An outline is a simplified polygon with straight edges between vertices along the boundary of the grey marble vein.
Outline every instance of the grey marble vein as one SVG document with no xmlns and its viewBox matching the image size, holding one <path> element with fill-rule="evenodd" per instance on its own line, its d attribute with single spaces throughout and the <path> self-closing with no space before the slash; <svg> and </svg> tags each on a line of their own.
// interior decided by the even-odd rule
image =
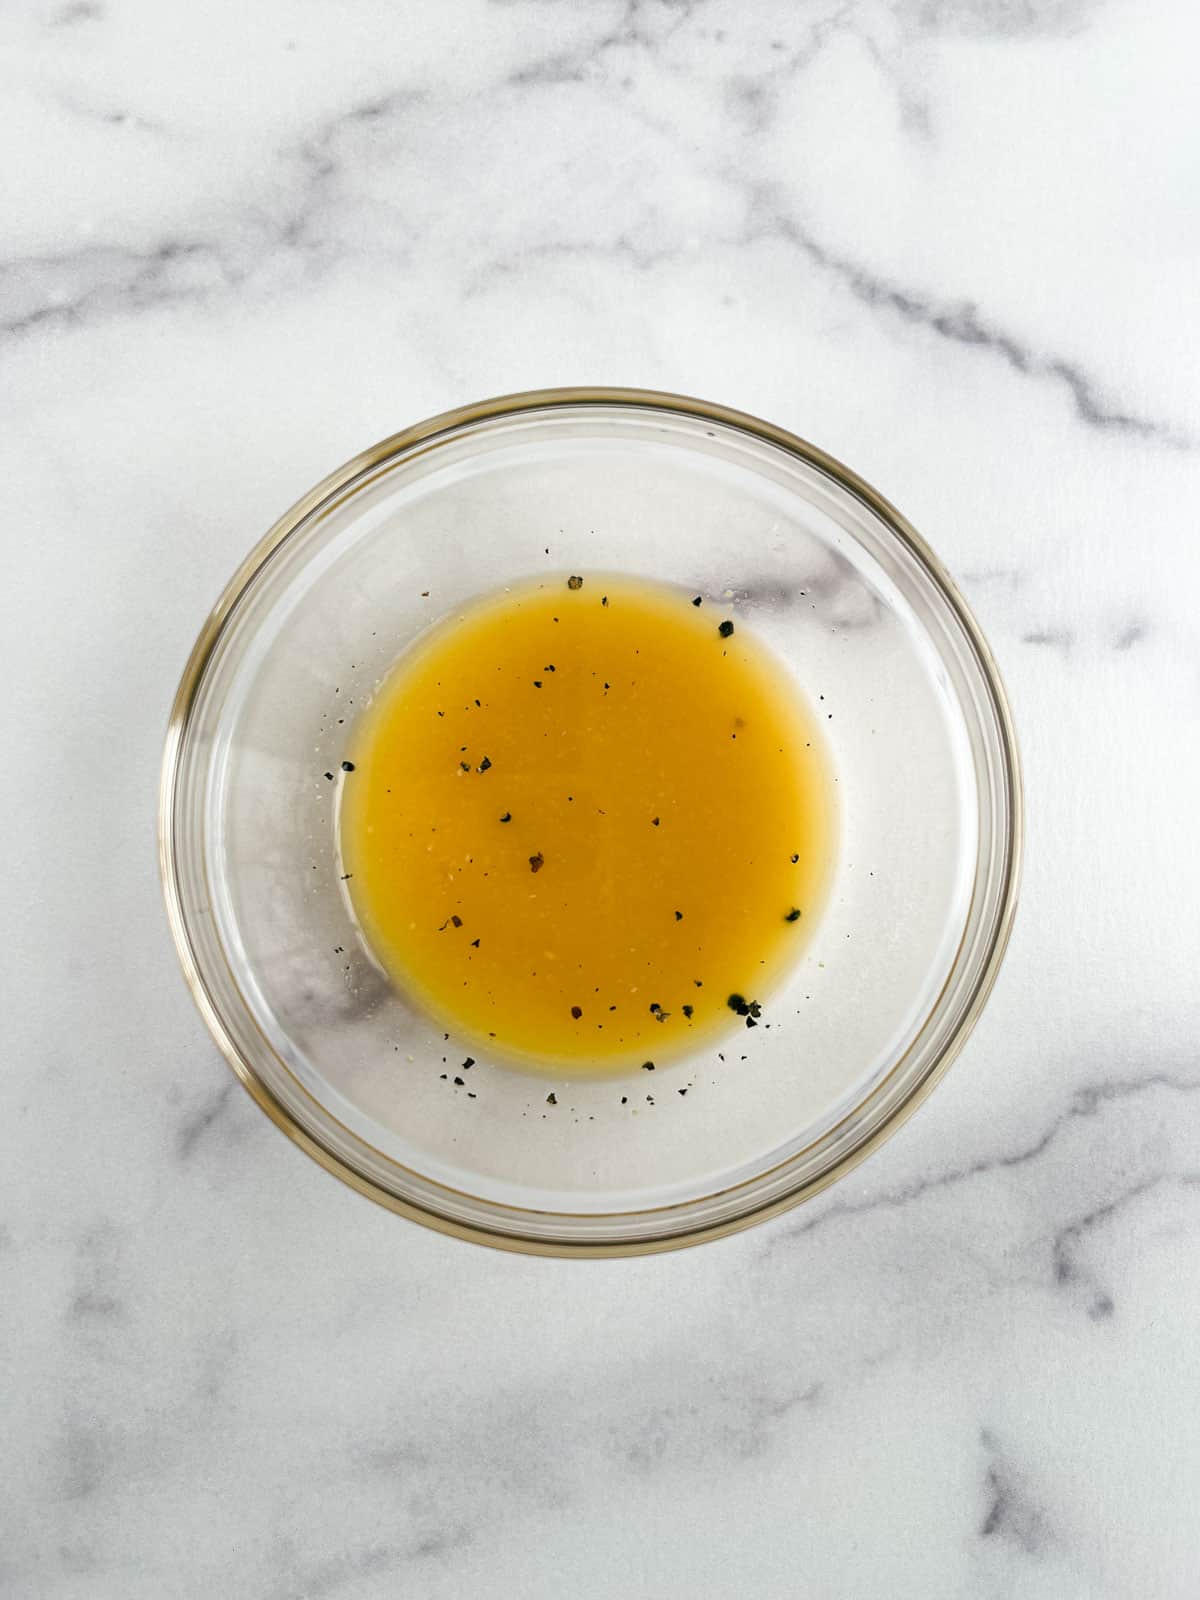
<svg viewBox="0 0 1200 1600">
<path fill-rule="evenodd" d="M 986 1510 L 979 1528 L 979 1537 L 984 1540 L 996 1540 L 1010 1543 L 1026 1556 L 1038 1556 L 1052 1542 L 1053 1534 L 1047 1514 L 1032 1496 L 1023 1476 L 1001 1449 L 993 1433 L 985 1428 L 981 1435 L 981 1443 L 990 1458 L 985 1475 Z"/>
<path fill-rule="evenodd" d="M 1055 1283 L 1061 1286 L 1075 1285 L 1084 1276 L 1077 1259 L 1078 1249 L 1092 1231 L 1105 1224 L 1131 1203 L 1164 1186 L 1200 1190 L 1200 1170 L 1179 1173 L 1156 1173 L 1127 1185 L 1113 1196 L 1057 1230 L 1052 1242 L 1052 1262 Z M 1114 1308 L 1111 1297 L 1106 1291 L 1100 1291 L 1088 1311 L 1094 1320 L 1102 1320 L 1112 1314 Z"/>
<path fill-rule="evenodd" d="M 170 239 L 148 250 L 90 246 L 58 256 L 26 257 L 0 262 L 0 334 L 17 335 L 31 332 L 43 326 L 81 324 L 94 315 L 141 310 L 153 306 L 203 299 L 216 285 L 243 282 L 246 269 L 223 260 L 218 248 L 208 241 Z"/>
<path fill-rule="evenodd" d="M 121 1266 L 124 1242 L 121 1229 L 108 1218 L 102 1218 L 86 1229 L 75 1245 L 74 1283 L 66 1311 L 67 1325 L 80 1329 L 123 1320 L 125 1310 L 121 1288 Z"/>
<path fill-rule="evenodd" d="M 1028 631 L 1022 635 L 1022 643 L 1046 648 L 1066 654 L 1070 652 L 1075 643 L 1075 635 L 1073 629 L 1046 627 Z"/>
<path fill-rule="evenodd" d="M 188 1160 L 203 1139 L 228 1110 L 238 1089 L 237 1081 L 230 1075 L 202 1104 L 183 1119 L 177 1132 L 175 1146 L 178 1158 L 182 1161 Z"/>
<path fill-rule="evenodd" d="M 105 1429 L 82 1419 L 75 1419 L 70 1422 L 58 1445 L 60 1484 L 60 1492 L 67 1501 L 85 1501 L 99 1490 L 112 1463 L 113 1453 Z"/>
<path fill-rule="evenodd" d="M 777 1228 L 762 1249 L 768 1256 L 789 1246 L 791 1240 L 804 1237 L 829 1225 L 881 1209 L 892 1210 L 910 1205 L 930 1194 L 992 1174 L 1026 1166 L 1042 1157 L 1075 1121 L 1096 1117 L 1106 1106 L 1163 1090 L 1182 1097 L 1200 1093 L 1200 1078 L 1192 1079 L 1154 1070 L 1142 1078 L 1101 1080 L 1076 1089 L 1069 1104 L 1034 1138 L 1014 1149 L 978 1159 L 916 1179 L 904 1186 L 874 1194 L 858 1202 L 833 1201 Z M 1097 1220 L 1162 1178 L 1151 1178 L 1098 1210 L 1093 1220 Z M 1063 1253 L 1060 1238 L 1056 1237 L 1053 1246 L 1054 1275 L 1057 1282 L 1067 1281 L 1059 1266 Z M 1069 1236 L 1079 1224 L 1071 1224 L 1063 1237 Z"/>
<path fill-rule="evenodd" d="M 922 29 L 1005 39 L 1038 36 L 1072 35 L 1084 27 L 1092 14 L 1103 4 L 1103 0 L 902 0 L 901 15 Z"/>
<path fill-rule="evenodd" d="M 1076 419 L 1088 428 L 1134 436 L 1173 449 L 1190 450 L 1195 442 L 1189 432 L 1171 421 L 1139 415 L 1105 394 L 1103 386 L 1076 362 L 1056 354 L 1037 351 L 1008 331 L 990 322 L 973 301 L 944 299 L 892 282 L 864 264 L 826 245 L 782 206 L 778 197 L 761 190 L 752 201 L 748 238 L 780 238 L 796 248 L 813 265 L 839 283 L 855 299 L 874 310 L 887 312 L 948 342 L 987 353 L 1026 378 L 1055 382 L 1067 390 Z"/>
<path fill-rule="evenodd" d="M 85 23 L 102 21 L 104 17 L 104 7 L 96 0 L 68 0 L 68 3 L 62 6 L 49 18 L 49 26 L 56 28 L 73 28 Z"/>
<path fill-rule="evenodd" d="M 1149 625 L 1144 618 L 1136 617 L 1129 620 L 1118 630 L 1113 641 L 1113 649 L 1118 652 L 1125 652 L 1142 643 L 1149 632 Z"/>
</svg>

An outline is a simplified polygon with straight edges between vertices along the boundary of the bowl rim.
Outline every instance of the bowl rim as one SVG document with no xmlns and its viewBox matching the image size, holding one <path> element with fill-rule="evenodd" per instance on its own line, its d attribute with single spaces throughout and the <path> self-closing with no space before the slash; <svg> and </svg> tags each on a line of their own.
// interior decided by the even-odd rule
<svg viewBox="0 0 1200 1600">
<path fill-rule="evenodd" d="M 547 1257 L 603 1258 L 640 1256 L 678 1249 L 737 1233 L 816 1196 L 863 1161 L 899 1128 L 927 1098 L 963 1048 L 995 984 L 1011 934 L 1019 893 L 1024 844 L 1024 802 L 1019 751 L 1008 697 L 992 650 L 948 571 L 914 527 L 885 497 L 838 459 L 794 433 L 740 410 L 677 393 L 629 387 L 555 387 L 517 392 L 466 404 L 424 419 L 371 445 L 323 478 L 280 517 L 240 563 L 203 624 L 187 660 L 170 710 L 160 777 L 157 834 L 159 868 L 169 924 L 184 978 L 197 1008 L 235 1076 L 270 1120 L 325 1170 L 385 1208 L 442 1234 L 508 1251 Z M 231 614 L 260 571 L 314 510 L 366 472 L 414 448 L 471 425 L 524 412 L 602 406 L 660 411 L 721 423 L 780 448 L 823 472 L 875 513 L 917 559 L 954 614 L 973 650 L 996 719 L 1009 824 L 1003 840 L 1002 883 L 989 945 L 957 1024 L 925 1071 L 878 1127 L 855 1142 L 824 1170 L 799 1181 L 786 1192 L 720 1221 L 640 1239 L 549 1239 L 462 1221 L 397 1195 L 361 1173 L 298 1122 L 238 1046 L 206 984 L 189 933 L 175 857 L 175 809 L 181 754 L 201 683 Z"/>
</svg>

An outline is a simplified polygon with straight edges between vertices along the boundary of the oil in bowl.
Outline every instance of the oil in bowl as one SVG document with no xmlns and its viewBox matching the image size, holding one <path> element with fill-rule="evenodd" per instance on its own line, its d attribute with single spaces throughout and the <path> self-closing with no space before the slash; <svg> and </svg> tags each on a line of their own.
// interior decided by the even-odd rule
<svg viewBox="0 0 1200 1600">
<path fill-rule="evenodd" d="M 232 580 L 198 639 L 173 708 L 163 765 L 158 829 L 168 911 L 183 969 L 208 1025 L 249 1092 L 308 1153 L 360 1191 L 416 1220 L 478 1241 L 555 1255 L 622 1255 L 689 1244 L 759 1220 L 824 1188 L 878 1144 L 918 1104 L 964 1043 L 997 974 L 1014 912 L 1021 851 L 1020 771 L 1008 708 L 986 640 L 921 535 L 856 473 L 781 428 L 700 400 L 625 390 L 574 389 L 500 398 L 419 423 L 348 462 L 286 514 Z"/>
<path fill-rule="evenodd" d="M 761 1000 L 798 957 L 819 915 L 829 879 L 837 832 L 829 758 L 817 722 L 785 670 L 747 628 L 701 594 L 608 573 L 548 577 L 486 596 L 429 630 L 398 660 L 355 725 L 341 778 L 339 833 L 343 885 L 368 947 L 394 984 L 450 1029 L 515 1064 L 574 1076 L 654 1067 L 729 1026 L 757 1026 Z"/>
</svg>

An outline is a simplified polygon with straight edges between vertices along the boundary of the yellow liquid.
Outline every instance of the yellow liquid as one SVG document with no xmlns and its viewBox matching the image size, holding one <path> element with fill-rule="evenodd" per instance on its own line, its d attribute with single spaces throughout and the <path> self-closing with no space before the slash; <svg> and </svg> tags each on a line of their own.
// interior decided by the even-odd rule
<svg viewBox="0 0 1200 1600">
<path fill-rule="evenodd" d="M 835 832 L 824 742 L 782 670 L 739 622 L 723 637 L 724 613 L 686 592 L 590 574 L 573 588 L 565 575 L 489 597 L 428 633 L 398 662 L 355 727 L 340 808 L 340 842 L 347 889 L 368 944 L 399 987 L 455 1031 L 519 1062 L 574 1074 L 664 1061 L 727 1025 L 758 1022 L 757 1003 L 798 952 L 820 908 Z"/>
</svg>

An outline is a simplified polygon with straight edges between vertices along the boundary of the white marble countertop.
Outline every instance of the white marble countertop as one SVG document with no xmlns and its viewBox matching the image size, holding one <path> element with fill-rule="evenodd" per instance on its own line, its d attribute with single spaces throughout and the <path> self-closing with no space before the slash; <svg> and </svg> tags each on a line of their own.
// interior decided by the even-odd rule
<svg viewBox="0 0 1200 1600">
<path fill-rule="evenodd" d="M 1196 820 L 1200 697 L 1196 14 L 1180 0 L 518 0 L 507 3 L 29 1 L 0 17 L 5 188 L 0 294 L 5 809 L 11 927 L 2 967 L 0 1366 L 5 1374 L 0 1593 L 37 1599 L 603 1597 L 1190 1597 L 1199 1593 L 1200 878 Z M 310 483 L 369 441 L 443 407 L 496 392 L 572 381 L 668 387 L 743 407 L 797 430 L 858 468 L 914 520 L 959 576 L 997 650 L 1013 697 L 1027 769 L 1029 848 L 1022 908 L 1001 985 L 962 1059 L 920 1115 L 840 1187 L 786 1218 L 715 1246 L 631 1263 L 558 1263 L 504 1256 L 429 1234 L 366 1203 L 309 1162 L 240 1093 L 190 1005 L 166 932 L 153 849 L 157 769 L 168 700 L 205 611 L 250 543 Z"/>
</svg>

